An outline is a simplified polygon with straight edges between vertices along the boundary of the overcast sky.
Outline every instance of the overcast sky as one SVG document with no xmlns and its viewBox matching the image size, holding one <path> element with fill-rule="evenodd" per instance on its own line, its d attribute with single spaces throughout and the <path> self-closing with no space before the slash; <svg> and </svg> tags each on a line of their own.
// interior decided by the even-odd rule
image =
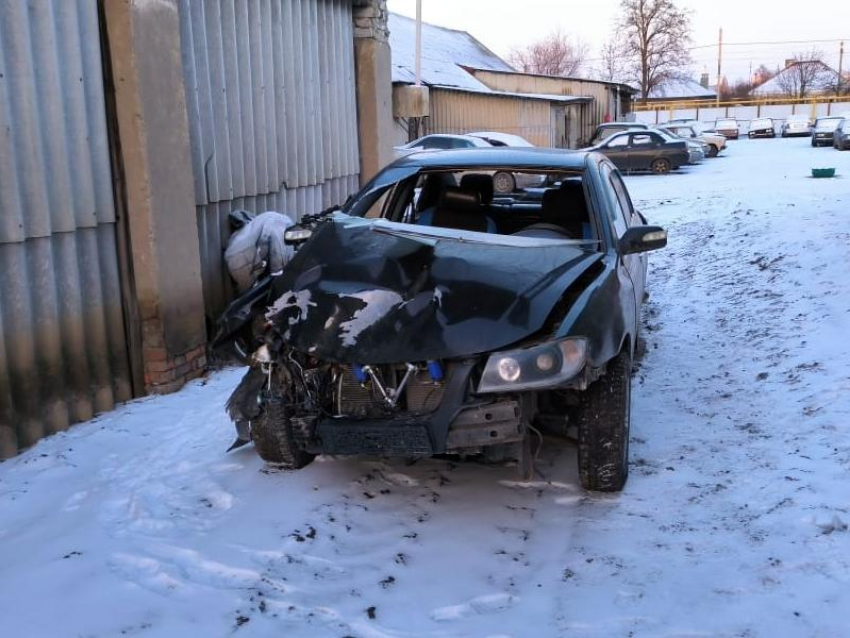
<svg viewBox="0 0 850 638">
<path fill-rule="evenodd" d="M 692 10 L 693 46 L 715 45 L 691 51 L 694 62 L 692 70 L 696 80 L 703 70 L 710 72 L 712 84 L 716 77 L 718 29 L 722 27 L 724 42 L 724 74 L 731 80 L 747 77 L 751 63 L 753 70 L 763 63 L 773 68 L 795 53 L 817 48 L 825 53 L 825 61 L 838 68 L 839 42 L 765 44 L 736 46 L 731 43 L 845 39 L 844 71 L 850 70 L 850 0 L 813 0 L 809 2 L 792 2 L 772 3 L 776 8 L 768 9 L 768 3 L 754 0 L 679 0 L 678 6 Z M 423 20 L 438 25 L 467 31 L 503 58 L 513 48 L 528 44 L 559 27 L 564 33 L 581 38 L 590 46 L 590 58 L 598 58 L 600 48 L 608 39 L 618 14 L 619 0 L 521 0 L 514 2 L 490 0 L 423 0 Z M 387 0 L 390 11 L 415 18 L 416 0 Z"/>
</svg>

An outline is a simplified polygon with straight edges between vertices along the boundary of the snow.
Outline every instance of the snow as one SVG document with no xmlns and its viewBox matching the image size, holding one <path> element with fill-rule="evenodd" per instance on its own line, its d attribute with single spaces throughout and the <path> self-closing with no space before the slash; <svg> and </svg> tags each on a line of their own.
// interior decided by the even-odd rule
<svg viewBox="0 0 850 638">
<path fill-rule="evenodd" d="M 800 73 L 795 67 L 797 65 L 792 65 L 782 70 L 775 76 L 752 90 L 750 95 L 757 96 L 785 96 L 790 92 L 795 93 L 801 81 L 799 77 Z M 822 62 L 800 62 L 799 64 L 812 64 L 818 66 L 818 70 L 814 72 L 814 76 L 810 73 L 806 73 L 809 90 L 809 94 L 820 94 L 833 93 L 835 86 L 838 82 L 838 73 Z"/>
<path fill-rule="evenodd" d="M 507 71 L 515 70 L 467 32 L 454 30 L 426 23 L 422 24 L 422 82 L 428 85 L 449 86 L 489 93 L 491 90 L 458 65 L 481 69 Z M 415 83 L 415 33 L 416 21 L 401 15 L 389 13 L 390 44 L 392 49 L 393 83 Z"/>
<path fill-rule="evenodd" d="M 653 99 L 705 98 L 716 98 L 716 91 L 703 87 L 700 83 L 688 78 L 671 78 L 652 89 L 649 96 Z"/>
<path fill-rule="evenodd" d="M 670 247 L 652 255 L 644 322 L 645 351 L 634 376 L 630 480 L 623 494 L 587 494 L 578 485 L 574 444 L 546 438 L 533 482 L 518 481 L 516 469 L 447 459 L 424 460 L 411 465 L 378 459 L 324 458 L 291 474 L 264 467 L 250 446 L 224 454 L 234 435 L 223 405 L 243 371 L 225 370 L 170 396 L 141 399 L 48 439 L 0 466 L 0 612 L 5 636 L 355 636 L 367 638 L 461 636 L 748 636 L 842 636 L 850 634 L 850 422 L 850 281 L 847 272 L 850 153 L 811 148 L 807 139 L 733 140 L 725 155 L 671 175 L 627 177 L 630 192 L 650 221 L 669 228 Z M 840 178 L 818 180 L 807 177 L 815 166 L 837 166 Z"/>
</svg>

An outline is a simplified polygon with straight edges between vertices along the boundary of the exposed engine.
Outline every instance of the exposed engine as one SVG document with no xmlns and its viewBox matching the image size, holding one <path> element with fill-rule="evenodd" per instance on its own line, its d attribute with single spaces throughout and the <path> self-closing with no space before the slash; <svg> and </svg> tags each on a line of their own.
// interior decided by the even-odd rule
<svg viewBox="0 0 850 638">
<path fill-rule="evenodd" d="M 352 366 L 343 370 L 335 384 L 334 406 L 336 415 L 363 418 L 386 416 L 388 412 L 405 411 L 414 414 L 429 413 L 438 407 L 443 393 L 442 366 L 435 362 L 423 365 Z"/>
</svg>

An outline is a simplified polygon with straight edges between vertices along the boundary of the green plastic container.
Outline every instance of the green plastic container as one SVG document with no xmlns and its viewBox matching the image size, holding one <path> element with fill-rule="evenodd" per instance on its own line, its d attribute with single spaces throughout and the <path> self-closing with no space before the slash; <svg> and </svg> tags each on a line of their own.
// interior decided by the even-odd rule
<svg viewBox="0 0 850 638">
<path fill-rule="evenodd" d="M 836 170 L 835 168 L 814 168 L 811 170 L 813 178 L 829 178 L 834 177 Z"/>
</svg>

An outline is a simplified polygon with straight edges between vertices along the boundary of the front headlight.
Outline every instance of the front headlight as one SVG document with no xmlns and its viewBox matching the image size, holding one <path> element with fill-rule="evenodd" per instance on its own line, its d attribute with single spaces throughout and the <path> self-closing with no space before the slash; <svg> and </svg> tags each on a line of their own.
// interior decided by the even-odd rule
<svg viewBox="0 0 850 638">
<path fill-rule="evenodd" d="M 312 229 L 299 226 L 292 226 L 284 232 L 284 243 L 287 245 L 299 244 L 307 241 L 312 235 Z"/>
<path fill-rule="evenodd" d="M 571 379 L 579 373 L 586 363 L 587 351 L 586 339 L 581 338 L 568 338 L 532 346 L 528 348 L 490 354 L 476 392 L 481 393 L 489 393 L 553 387 Z"/>
</svg>

